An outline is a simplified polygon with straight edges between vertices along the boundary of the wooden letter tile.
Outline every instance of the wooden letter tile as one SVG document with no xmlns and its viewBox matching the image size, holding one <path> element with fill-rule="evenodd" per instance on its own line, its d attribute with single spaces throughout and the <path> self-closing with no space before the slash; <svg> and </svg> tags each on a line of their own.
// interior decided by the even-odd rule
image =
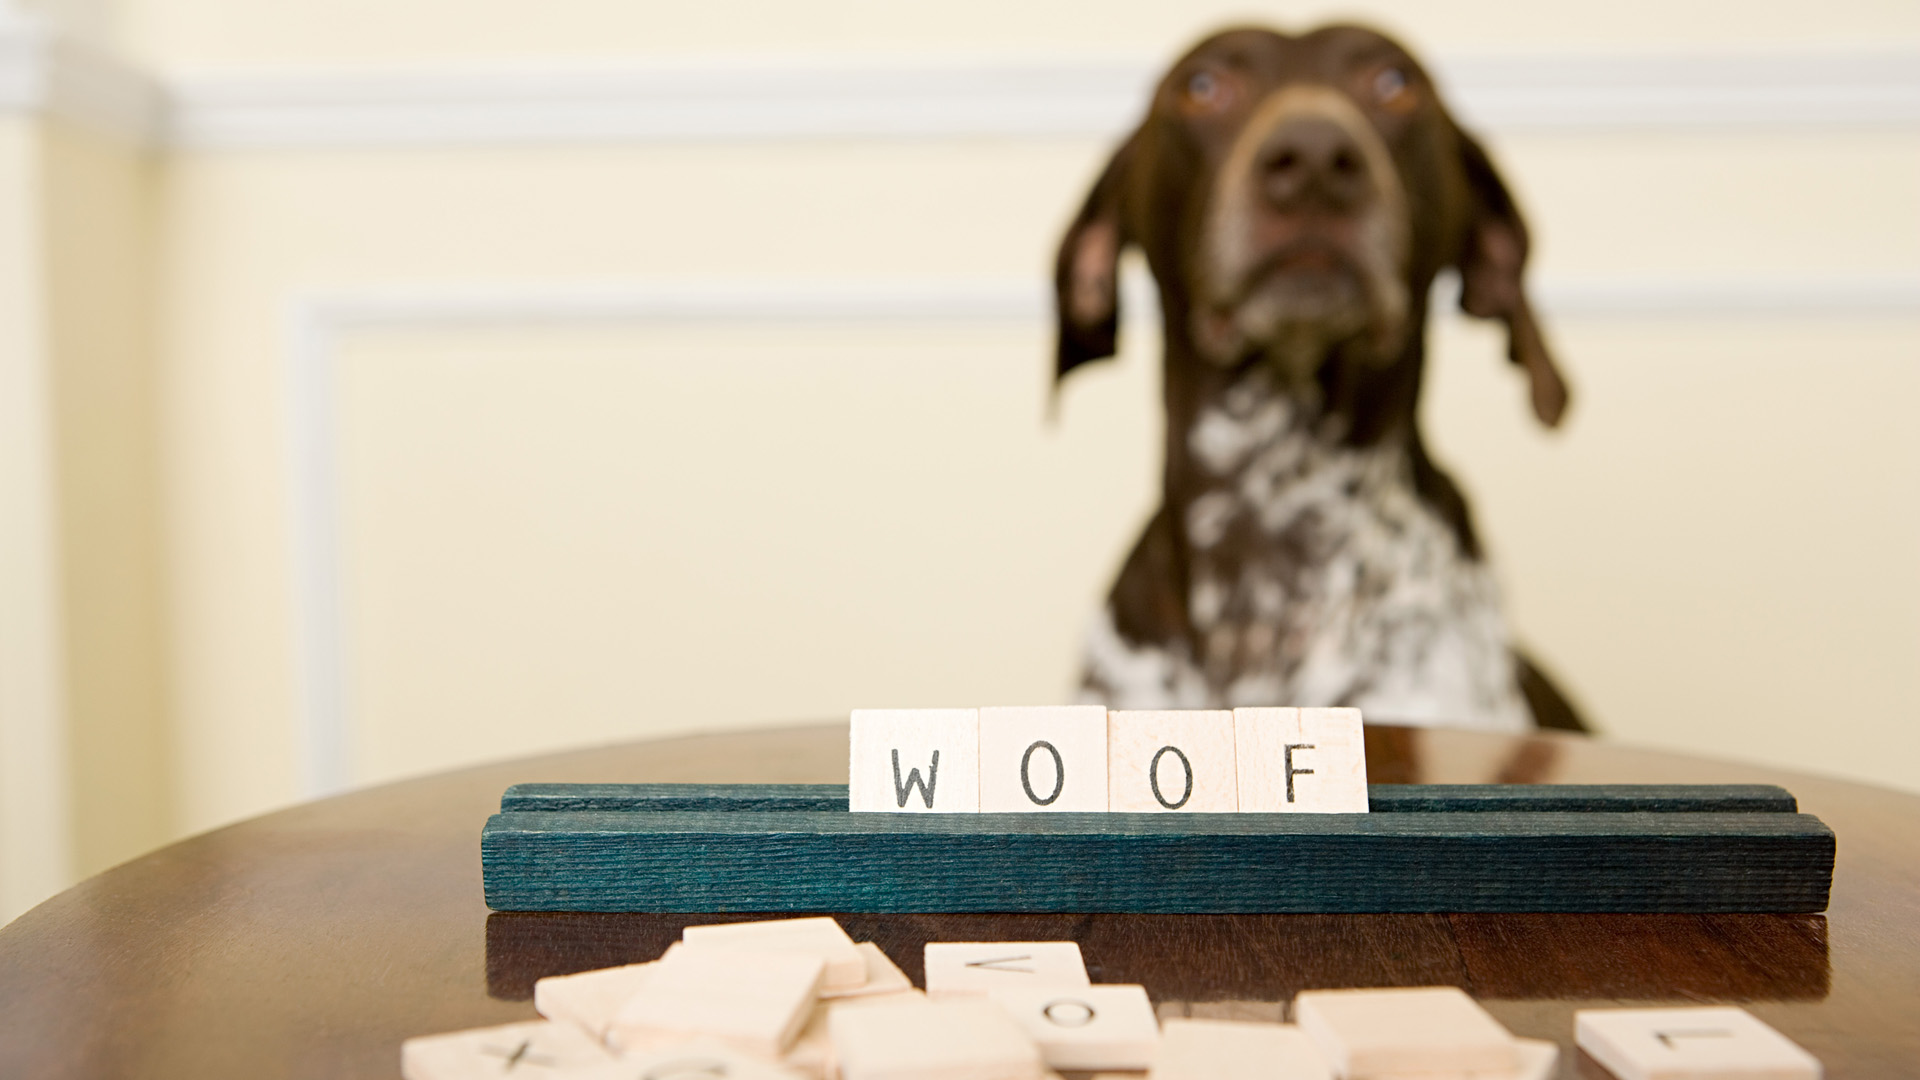
<svg viewBox="0 0 1920 1080">
<path fill-rule="evenodd" d="M 1144 1070 L 1150 1065 L 1159 1040 L 1159 1026 L 1145 988 L 1137 985 L 1094 985 L 1080 988 L 1040 987 L 993 990 L 988 997 L 1007 1011 L 1039 1046 L 1047 1065 L 1055 1069 L 1082 1070 Z"/>
<path fill-rule="evenodd" d="M 926 995 L 908 982 L 905 989 L 877 994 L 824 999 L 817 1004 L 799 1035 L 784 1056 L 781 1062 L 787 1067 L 817 1080 L 830 1080 L 837 1076 L 837 1062 L 833 1053 L 829 1022 L 832 1012 L 838 1009 L 898 1003 L 905 1001 L 926 1001 Z"/>
<path fill-rule="evenodd" d="M 1584 1010 L 1575 1012 L 1575 1044 L 1622 1080 L 1820 1080 L 1823 1067 L 1812 1055 L 1740 1007 L 1716 1007 Z"/>
<path fill-rule="evenodd" d="M 571 1024 L 598 1041 L 605 1041 L 614 1017 L 625 1003 L 637 994 L 653 966 L 651 962 L 538 979 L 535 984 L 534 1001 L 537 1011 L 548 1020 Z"/>
<path fill-rule="evenodd" d="M 1025 1032 L 1001 1008 L 986 1000 L 953 999 L 833 1009 L 828 1020 L 841 1080 L 1042 1080 L 1045 1071 L 1039 1050 Z"/>
<path fill-rule="evenodd" d="M 836 921 L 829 917 L 805 918 L 688 926 L 683 930 L 682 941 L 689 948 L 708 950 L 802 953 L 819 957 L 827 967 L 822 992 L 857 990 L 867 982 L 868 960 Z"/>
<path fill-rule="evenodd" d="M 652 1044 L 650 1037 L 662 1034 L 714 1035 L 761 1055 L 776 1058 L 790 1045 L 811 1011 L 825 969 L 820 957 L 801 953 L 765 953 L 697 950 L 681 944 L 670 949 L 655 965 L 638 991 L 615 1015 L 608 1042 L 627 1050 Z"/>
<path fill-rule="evenodd" d="M 1050 987 L 1083 987 L 1090 984 L 1078 943 L 1070 941 L 1045 941 L 1041 942 L 928 942 L 924 950 L 925 985 L 929 995 L 982 994 L 1001 988 Z"/>
<path fill-rule="evenodd" d="M 1295 1026 L 1220 1020 L 1169 1019 L 1164 1026 L 1160 1046 L 1147 1075 L 1147 1080 L 1333 1080 L 1334 1074 L 1312 1039 Z"/>
<path fill-rule="evenodd" d="M 1107 711 L 1101 705 L 979 709 L 981 786 L 980 809 L 984 812 L 1105 812 L 1108 806 Z"/>
<path fill-rule="evenodd" d="M 799 1072 L 747 1054 L 717 1039 L 701 1038 L 669 1047 L 625 1056 L 605 1080 L 634 1080 L 639 1077 L 661 1080 L 804 1080 Z M 597 1076 L 580 1080 L 601 1080 Z"/>
<path fill-rule="evenodd" d="M 849 810 L 856 812 L 920 812 L 971 813 L 979 811 L 979 726 L 977 709 L 881 709 L 851 711 Z"/>
<path fill-rule="evenodd" d="M 1233 713 L 1222 710 L 1190 710 L 1186 711 L 1114 711 L 1109 713 L 1109 808 L 1116 812 L 1235 812 L 1238 808 Z"/>
<path fill-rule="evenodd" d="M 1348 708 L 1241 708 L 1233 710 L 1238 786 L 1238 808 L 1244 812 L 1359 813 L 1368 811 L 1366 763 L 1360 710 Z"/>
<path fill-rule="evenodd" d="M 616 1061 L 614 1055 L 589 1036 L 570 1025 L 541 1020 L 411 1039 L 402 1044 L 402 1073 L 406 1080 L 467 1080 L 509 1076 L 536 1080 L 569 1076 Z"/>
<path fill-rule="evenodd" d="M 912 989 L 912 982 L 898 966 L 875 943 L 863 942 L 855 945 L 865 964 L 865 982 L 856 987 L 845 989 L 822 988 L 819 995 L 824 999 L 853 998 L 894 994 Z"/>
<path fill-rule="evenodd" d="M 1337 1072 L 1344 1077 L 1361 1078 L 1407 1073 L 1515 1073 L 1522 1064 L 1511 1034 L 1464 992 L 1454 987 L 1303 991 L 1295 997 L 1294 1016 L 1300 1027 L 1314 1039 Z"/>
</svg>

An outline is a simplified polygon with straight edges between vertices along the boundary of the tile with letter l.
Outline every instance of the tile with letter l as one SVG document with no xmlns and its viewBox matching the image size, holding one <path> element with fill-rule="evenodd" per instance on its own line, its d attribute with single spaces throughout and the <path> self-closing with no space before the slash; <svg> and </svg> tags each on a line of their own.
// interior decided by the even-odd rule
<svg viewBox="0 0 1920 1080">
<path fill-rule="evenodd" d="M 1005 1009 L 1039 1046 L 1046 1064 L 1053 1069 L 1080 1070 L 1145 1070 L 1150 1064 L 1159 1041 L 1159 1027 L 1151 1001 L 1142 985 L 1108 984 L 1083 987 L 1032 987 L 991 990 L 988 998 Z"/>
<path fill-rule="evenodd" d="M 1238 811 L 1233 714 L 1225 710 L 1143 711 L 1110 711 L 1108 720 L 1109 810 L 1125 812 L 1163 812 L 1170 811 L 1228 813 Z"/>
<path fill-rule="evenodd" d="M 1334 1074 L 1314 1041 L 1296 1026 L 1254 1022 L 1195 1019 L 1169 1019 L 1164 1026 L 1160 1045 L 1147 1075 L 1147 1080 L 1333 1080 Z"/>
<path fill-rule="evenodd" d="M 1103 706 L 1054 706 L 1046 707 L 984 707 L 979 710 L 980 771 L 980 810 L 984 812 L 1105 812 L 1108 808 L 1107 710 Z"/>
<path fill-rule="evenodd" d="M 1294 1000 L 1294 1016 L 1301 1029 L 1311 1036 L 1340 1076 L 1358 1078 L 1413 1073 L 1485 1073 L 1506 1076 L 1517 1072 L 1522 1062 L 1511 1034 L 1473 999 L 1457 987 L 1328 990 L 1302 991 Z"/>
<path fill-rule="evenodd" d="M 656 1046 L 661 1035 L 712 1035 L 766 1057 L 777 1058 L 789 1047 L 812 1010 L 825 965 L 819 957 L 800 953 L 700 951 L 679 943 L 656 962 L 639 991 L 622 1006 L 611 1024 L 608 1043 L 625 1051 Z"/>
<path fill-rule="evenodd" d="M 543 1020 L 408 1039 L 402 1044 L 401 1063 L 404 1080 L 469 1080 L 509 1076 L 532 1080 L 573 1076 L 596 1066 L 615 1063 L 615 1056 L 591 1037 L 570 1025 Z"/>
<path fill-rule="evenodd" d="M 1363 728 L 1360 710 L 1349 708 L 1238 708 L 1233 711 L 1238 789 L 1238 809 L 1244 812 L 1364 813 L 1369 810 Z"/>
<path fill-rule="evenodd" d="M 688 926 L 682 930 L 682 942 L 689 948 L 733 951 L 792 952 L 818 956 L 826 964 L 821 993 L 858 989 L 867 981 L 868 961 L 833 917 L 815 917 Z"/>
<path fill-rule="evenodd" d="M 925 988 L 930 995 L 963 994 L 984 994 L 996 989 L 1043 986 L 1054 987 L 1083 987 L 1090 984 L 1079 945 L 1072 941 L 1041 941 L 1037 942 L 928 942 L 924 949 Z"/>
<path fill-rule="evenodd" d="M 1622 1080 L 1820 1080 L 1823 1067 L 1811 1054 L 1743 1009 L 1731 1006 L 1708 1007 L 1581 1010 L 1575 1013 L 1575 1041 L 1579 1047 Z"/>
<path fill-rule="evenodd" d="M 1042 1080 L 1046 1072 L 1038 1049 L 1024 1031 L 999 1007 L 984 999 L 951 999 L 833 1009 L 829 1017 L 829 1026 L 841 1080 Z"/>
<path fill-rule="evenodd" d="M 850 714 L 849 809 L 854 812 L 910 812 L 973 813 L 979 811 L 979 709 L 856 709 Z"/>
</svg>

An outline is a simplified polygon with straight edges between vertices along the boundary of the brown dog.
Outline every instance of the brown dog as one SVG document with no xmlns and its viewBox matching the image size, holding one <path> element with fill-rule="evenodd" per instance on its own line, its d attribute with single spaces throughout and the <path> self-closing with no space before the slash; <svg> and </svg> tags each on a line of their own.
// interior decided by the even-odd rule
<svg viewBox="0 0 1920 1080">
<path fill-rule="evenodd" d="M 1118 326 L 1117 261 L 1125 246 L 1138 245 L 1158 282 L 1163 320 L 1166 429 L 1164 501 L 1126 563 L 1089 642 L 1084 696 L 1125 708 L 1257 704 L 1354 705 L 1381 719 L 1505 728 L 1581 726 L 1565 699 L 1514 649 L 1461 492 L 1427 455 L 1416 423 L 1429 292 L 1437 273 L 1459 269 L 1464 311 L 1508 324 L 1511 358 L 1527 372 L 1536 417 L 1556 425 L 1569 398 L 1536 326 L 1522 282 L 1528 231 L 1486 152 L 1452 120 L 1427 76 L 1404 48 L 1372 30 L 1336 25 L 1296 37 L 1256 28 L 1227 31 L 1198 44 L 1158 85 L 1147 117 L 1114 155 L 1064 239 L 1056 269 L 1059 339 L 1057 375 L 1114 353 Z"/>
</svg>

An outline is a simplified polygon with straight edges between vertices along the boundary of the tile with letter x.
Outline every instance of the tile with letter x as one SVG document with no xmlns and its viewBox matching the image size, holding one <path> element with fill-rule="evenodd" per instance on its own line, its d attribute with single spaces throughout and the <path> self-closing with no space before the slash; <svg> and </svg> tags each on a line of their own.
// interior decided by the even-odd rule
<svg viewBox="0 0 1920 1080">
<path fill-rule="evenodd" d="M 1108 713 L 1109 805 L 1110 811 L 1231 813 L 1238 810 L 1233 714 L 1226 710 L 1116 711 Z"/>
<path fill-rule="evenodd" d="M 1823 1068 L 1811 1054 L 1740 1007 L 1712 1007 L 1582 1010 L 1575 1013 L 1576 1045 L 1622 1080 L 1820 1080 Z"/>
<path fill-rule="evenodd" d="M 1244 812 L 1365 813 L 1369 810 L 1363 728 L 1360 710 L 1349 708 L 1237 708 L 1233 712 L 1238 789 L 1238 809 Z"/>
<path fill-rule="evenodd" d="M 519 1077 L 531 1080 L 574 1076 L 598 1066 L 614 1064 L 615 1056 L 588 1035 L 570 1025 L 541 1020 L 411 1039 L 403 1042 L 401 1060 L 404 1080 L 474 1080 L 497 1077 Z"/>
<path fill-rule="evenodd" d="M 849 774 L 849 809 L 854 812 L 976 813 L 979 809 L 979 709 L 858 709 L 851 712 Z"/>
<path fill-rule="evenodd" d="M 989 707 L 979 709 L 981 812 L 1105 812 L 1108 805 L 1107 710 L 1101 706 L 1057 706 L 1049 707 Z"/>
<path fill-rule="evenodd" d="M 1084 987 L 1090 984 L 1078 943 L 1071 941 L 1043 941 L 1039 942 L 928 942 L 924 950 L 925 984 L 928 995 L 984 994 L 997 989 L 1037 987 Z"/>
<path fill-rule="evenodd" d="M 1029 987 L 992 990 L 988 998 L 1007 1011 L 1038 1045 L 1048 1066 L 1059 1070 L 1145 1070 L 1150 1064 L 1159 1041 L 1159 1027 L 1150 999 L 1141 985 L 1110 984 L 1081 987 Z"/>
</svg>

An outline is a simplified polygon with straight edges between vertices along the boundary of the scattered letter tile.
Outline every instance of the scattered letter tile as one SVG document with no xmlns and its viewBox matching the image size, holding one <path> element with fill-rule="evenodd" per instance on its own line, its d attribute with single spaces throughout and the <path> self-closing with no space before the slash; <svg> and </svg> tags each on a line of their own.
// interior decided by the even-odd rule
<svg viewBox="0 0 1920 1080">
<path fill-rule="evenodd" d="M 823 987 L 820 993 L 821 998 L 849 998 L 893 994 L 912 989 L 912 982 L 878 945 L 871 942 L 857 943 L 856 948 L 864 961 L 866 981 L 857 987 L 837 990 Z"/>
<path fill-rule="evenodd" d="M 717 1039 L 700 1038 L 673 1046 L 625 1056 L 605 1080 L 633 1080 L 640 1078 L 662 1080 L 802 1080 L 801 1074 L 793 1070 L 747 1054 Z M 601 1080 L 597 1076 L 580 1080 Z"/>
<path fill-rule="evenodd" d="M 1313 1038 L 1339 1074 L 1357 1078 L 1413 1072 L 1514 1073 L 1521 1063 L 1511 1034 L 1469 996 L 1455 987 L 1382 989 L 1305 991 L 1295 997 L 1294 1014 L 1299 1026 Z"/>
<path fill-rule="evenodd" d="M 929 995 L 984 994 L 997 989 L 1029 987 L 1083 987 L 1090 984 L 1078 943 L 1070 941 L 1045 941 L 1041 942 L 928 942 L 924 951 L 925 985 Z"/>
<path fill-rule="evenodd" d="M 695 950 L 682 945 L 670 949 L 654 966 L 641 988 L 616 1014 L 608 1041 L 626 1051 L 649 1044 L 649 1037 L 663 1033 L 710 1035 L 723 1038 L 752 1052 L 776 1058 L 789 1046 L 810 1013 L 825 966 L 817 956 L 798 953 L 763 953 Z"/>
<path fill-rule="evenodd" d="M 1334 1075 L 1314 1042 L 1296 1026 L 1217 1020 L 1173 1019 L 1164 1025 L 1160 1047 L 1147 1074 L 1147 1080 L 1332 1080 Z"/>
<path fill-rule="evenodd" d="M 1186 711 L 1114 711 L 1109 713 L 1109 808 L 1114 811 L 1135 812 L 1183 811 L 1228 813 L 1238 810 L 1233 713 L 1222 710 L 1190 710 Z"/>
<path fill-rule="evenodd" d="M 979 811 L 979 730 L 977 709 L 855 709 L 851 715 L 849 802 L 853 812 L 920 812 L 973 813 Z"/>
<path fill-rule="evenodd" d="M 1093 985 L 1085 987 L 1034 987 L 994 990 L 988 996 L 1016 1020 L 1040 1047 L 1046 1064 L 1055 1069 L 1082 1070 L 1145 1070 L 1150 1064 L 1159 1039 L 1159 1026 L 1145 989 L 1137 985 Z"/>
<path fill-rule="evenodd" d="M 926 995 L 908 982 L 906 988 L 884 993 L 821 1000 L 796 1039 L 782 1059 L 784 1065 L 816 1080 L 830 1080 L 837 1076 L 837 1064 L 833 1055 L 829 1021 L 833 1010 L 896 1003 L 904 1001 L 926 1001 Z"/>
<path fill-rule="evenodd" d="M 1057 706 L 980 709 L 981 812 L 1105 812 L 1108 808 L 1107 710 L 1103 706 Z"/>
<path fill-rule="evenodd" d="M 765 952 L 792 952 L 818 956 L 827 966 L 822 992 L 853 990 L 863 986 L 867 979 L 868 960 L 836 921 L 828 916 L 807 918 L 688 926 L 682 931 L 682 942 L 691 949 Z"/>
<path fill-rule="evenodd" d="M 833 1009 L 828 1020 L 841 1080 L 1041 1080 L 1045 1072 L 1038 1048 L 1014 1020 L 990 1001 L 957 999 Z"/>
<path fill-rule="evenodd" d="M 570 1025 L 541 1020 L 405 1040 L 402 1047 L 402 1073 L 406 1080 L 465 1080 L 506 1076 L 528 1078 L 560 1077 L 616 1061 L 612 1054 L 589 1036 Z"/>
<path fill-rule="evenodd" d="M 1246 812 L 1362 813 L 1369 810 L 1361 710 L 1348 708 L 1241 708 L 1233 710 L 1239 809 Z"/>
<path fill-rule="evenodd" d="M 1718 1007 L 1582 1010 L 1575 1013 L 1575 1044 L 1623 1080 L 1817 1080 L 1822 1074 L 1821 1064 L 1805 1050 L 1740 1007 Z"/>
<path fill-rule="evenodd" d="M 535 984 L 534 1001 L 537 1011 L 549 1020 L 571 1024 L 597 1040 L 604 1041 L 614 1017 L 623 1005 L 638 992 L 654 964 L 643 963 L 539 979 Z"/>
</svg>

